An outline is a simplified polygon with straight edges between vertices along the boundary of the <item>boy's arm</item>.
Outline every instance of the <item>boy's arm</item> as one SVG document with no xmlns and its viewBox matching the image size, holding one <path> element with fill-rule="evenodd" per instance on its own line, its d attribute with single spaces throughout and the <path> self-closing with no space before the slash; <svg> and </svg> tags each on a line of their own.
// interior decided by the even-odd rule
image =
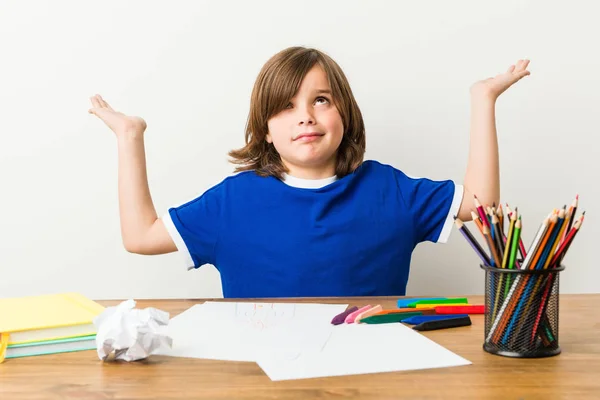
<svg viewBox="0 0 600 400">
<path fill-rule="evenodd" d="M 118 184 L 121 230 L 123 244 L 127 251 L 140 254 L 162 254 L 177 251 L 176 246 L 161 219 L 158 218 L 149 190 L 143 137 L 146 127 L 145 121 L 138 117 L 130 117 L 114 110 L 98 95 L 91 98 L 92 107 L 89 112 L 99 117 L 116 134 L 118 146 Z"/>
<path fill-rule="evenodd" d="M 469 153 L 466 173 L 463 184 L 464 188 L 463 200 L 458 215 L 461 220 L 466 221 L 471 220 L 471 212 L 474 208 L 473 198 L 476 195 L 483 206 L 499 204 L 500 194 L 498 145 L 496 128 L 495 109 L 496 100 L 505 90 L 524 77 L 531 73 L 526 69 L 530 60 L 519 60 L 516 65 L 512 65 L 505 73 L 475 83 L 471 88 L 471 123 Z"/>
</svg>

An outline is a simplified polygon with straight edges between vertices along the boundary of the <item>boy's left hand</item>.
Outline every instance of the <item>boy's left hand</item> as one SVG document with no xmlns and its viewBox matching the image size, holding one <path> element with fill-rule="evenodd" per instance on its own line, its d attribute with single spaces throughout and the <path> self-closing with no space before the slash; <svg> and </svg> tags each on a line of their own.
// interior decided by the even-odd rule
<svg viewBox="0 0 600 400">
<path fill-rule="evenodd" d="M 519 60 L 515 65 L 511 65 L 507 71 L 494 77 L 479 81 L 472 85 L 471 90 L 472 95 L 479 95 L 496 100 L 505 90 L 524 77 L 529 75 L 531 73 L 526 69 L 530 61 L 526 59 L 524 60 Z"/>
</svg>

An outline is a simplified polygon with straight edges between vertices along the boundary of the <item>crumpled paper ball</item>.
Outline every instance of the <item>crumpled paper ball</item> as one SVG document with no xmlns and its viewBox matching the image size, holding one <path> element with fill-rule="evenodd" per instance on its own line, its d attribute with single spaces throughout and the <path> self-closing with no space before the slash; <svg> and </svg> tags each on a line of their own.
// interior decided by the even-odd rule
<svg viewBox="0 0 600 400">
<path fill-rule="evenodd" d="M 93 321 L 97 329 L 96 338 L 97 352 L 100 359 L 104 361 L 114 352 L 116 360 L 133 361 L 142 359 L 172 346 L 172 339 L 165 333 L 169 320 L 169 313 L 150 307 L 143 309 L 135 309 L 136 302 L 131 299 L 123 302 L 116 306 L 108 307 L 99 315 Z"/>
</svg>

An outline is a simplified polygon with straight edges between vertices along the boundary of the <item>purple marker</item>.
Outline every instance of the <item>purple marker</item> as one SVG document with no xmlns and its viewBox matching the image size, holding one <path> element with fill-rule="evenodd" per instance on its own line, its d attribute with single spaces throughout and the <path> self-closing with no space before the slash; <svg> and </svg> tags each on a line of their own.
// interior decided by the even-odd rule
<svg viewBox="0 0 600 400">
<path fill-rule="evenodd" d="M 343 312 L 341 314 L 337 315 L 332 319 L 331 323 L 334 325 L 338 325 L 344 323 L 347 316 L 353 312 L 357 311 L 359 307 L 354 306 L 348 309 L 347 309 Z"/>
</svg>

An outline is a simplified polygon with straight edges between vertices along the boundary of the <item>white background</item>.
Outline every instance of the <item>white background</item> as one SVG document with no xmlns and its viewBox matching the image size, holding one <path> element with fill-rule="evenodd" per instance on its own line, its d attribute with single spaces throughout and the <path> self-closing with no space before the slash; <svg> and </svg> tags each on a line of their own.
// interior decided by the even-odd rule
<svg viewBox="0 0 600 400">
<path fill-rule="evenodd" d="M 257 73 L 269 57 L 285 47 L 296 45 L 315 46 L 332 56 L 347 73 L 367 125 L 367 158 L 391 164 L 412 175 L 462 182 L 466 166 L 469 134 L 469 88 L 472 83 L 504 71 L 519 58 L 529 58 L 531 74 L 501 96 L 497 104 L 497 122 L 500 146 L 502 201 L 518 207 L 523 216 L 525 244 L 529 244 L 541 220 L 554 208 L 569 204 L 579 192 L 581 210 L 588 210 L 585 224 L 565 261 L 568 269 L 561 274 L 561 293 L 600 292 L 600 270 L 594 247 L 600 234 L 596 206 L 600 205 L 598 127 L 600 53 L 598 49 L 600 7 L 595 2 L 505 1 L 239 1 L 20 1 L 0 1 L 0 206 L 2 213 L 0 236 L 0 298 L 74 290 L 96 299 L 221 297 L 219 274 L 211 265 L 188 273 L 179 254 L 143 256 L 126 253 L 121 243 L 117 197 L 117 155 L 115 137 L 99 120 L 87 113 L 90 96 L 99 92 L 118 110 L 144 117 L 148 123 L 146 142 L 150 187 L 159 214 L 196 196 L 234 171 L 226 152 L 242 145 L 250 93 Z M 482 294 L 485 285 L 476 255 L 456 230 L 447 245 L 422 244 L 415 250 L 407 295 Z"/>
</svg>

